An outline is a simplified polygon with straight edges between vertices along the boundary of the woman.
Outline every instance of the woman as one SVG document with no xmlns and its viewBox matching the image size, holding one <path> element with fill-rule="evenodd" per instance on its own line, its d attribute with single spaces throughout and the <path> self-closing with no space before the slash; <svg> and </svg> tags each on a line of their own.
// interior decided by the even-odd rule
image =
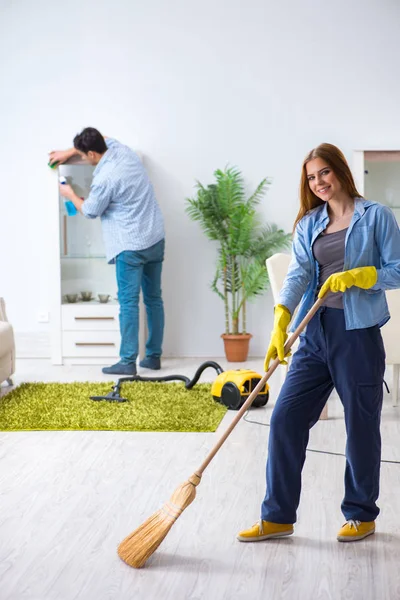
<svg viewBox="0 0 400 600">
<path fill-rule="evenodd" d="M 295 354 L 271 418 L 267 467 L 267 490 L 261 509 L 261 520 L 252 527 L 239 533 L 238 540 L 247 542 L 292 535 L 301 492 L 301 476 L 310 429 L 316 422 L 334 386 L 343 404 L 347 434 L 345 481 L 345 495 L 341 507 L 346 521 L 336 537 L 340 541 L 356 541 L 374 533 L 379 509 L 376 504 L 379 492 L 379 478 L 381 454 L 380 419 L 382 405 L 385 355 L 380 328 L 390 318 L 384 290 L 400 287 L 400 231 L 394 215 L 388 207 L 363 199 L 358 192 L 348 165 L 341 151 L 331 144 L 322 144 L 310 152 L 303 164 L 300 192 L 300 210 L 295 223 L 292 260 L 275 311 L 274 326 L 265 362 L 266 371 L 271 360 L 277 357 L 283 362 L 287 327 L 297 306 L 301 302 L 292 330 L 299 324 L 317 297 L 325 297 L 324 304 L 310 322 Z"/>
</svg>

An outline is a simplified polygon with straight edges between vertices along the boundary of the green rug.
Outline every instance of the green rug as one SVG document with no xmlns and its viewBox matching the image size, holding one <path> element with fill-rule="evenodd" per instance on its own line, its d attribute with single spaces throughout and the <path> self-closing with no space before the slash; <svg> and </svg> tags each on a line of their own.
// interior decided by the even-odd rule
<svg viewBox="0 0 400 600">
<path fill-rule="evenodd" d="M 215 431 L 226 412 L 226 407 L 214 401 L 210 392 L 211 384 L 198 384 L 191 390 L 186 390 L 183 383 L 134 382 L 122 385 L 121 396 L 127 398 L 129 402 L 121 403 L 89 400 L 91 395 L 104 395 L 111 391 L 111 383 L 27 383 L 21 385 L 0 399 L 0 431 L 53 430 L 99 430 L 200 432 Z"/>
</svg>

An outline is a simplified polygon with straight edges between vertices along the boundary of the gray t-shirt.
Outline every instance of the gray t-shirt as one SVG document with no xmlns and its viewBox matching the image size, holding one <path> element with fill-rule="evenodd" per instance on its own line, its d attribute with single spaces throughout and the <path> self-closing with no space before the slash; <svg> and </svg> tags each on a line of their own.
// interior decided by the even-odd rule
<svg viewBox="0 0 400 600">
<path fill-rule="evenodd" d="M 319 277 L 317 293 L 318 293 L 323 284 L 331 274 L 343 271 L 344 263 L 345 245 L 347 228 L 336 232 L 327 234 L 322 233 L 318 236 L 313 245 L 313 253 L 315 258 L 319 265 Z M 324 306 L 343 309 L 343 294 L 339 292 L 334 294 L 330 293 L 325 297 Z"/>
</svg>

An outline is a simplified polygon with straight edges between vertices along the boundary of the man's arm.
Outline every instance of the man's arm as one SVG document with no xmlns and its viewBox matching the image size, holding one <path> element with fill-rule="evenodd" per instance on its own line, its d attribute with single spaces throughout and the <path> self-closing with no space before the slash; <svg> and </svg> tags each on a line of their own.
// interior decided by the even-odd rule
<svg viewBox="0 0 400 600">
<path fill-rule="evenodd" d="M 52 166 L 56 163 L 60 164 L 64 163 L 72 157 L 79 154 L 78 150 L 74 148 L 69 148 L 71 149 L 63 150 L 53 151 L 49 153 L 49 165 Z"/>
<path fill-rule="evenodd" d="M 107 182 L 104 182 L 100 185 L 96 185 L 92 184 L 88 198 L 85 201 L 76 194 L 71 186 L 67 184 L 59 184 L 59 191 L 61 196 L 72 201 L 76 209 L 83 214 L 86 218 L 90 218 L 92 219 L 101 216 L 109 206 L 111 200 L 111 196 Z M 85 210 L 83 210 L 83 206 L 85 203 Z"/>
<path fill-rule="evenodd" d="M 80 197 L 76 195 L 73 189 L 70 185 L 66 184 L 59 184 L 59 188 L 60 194 L 63 197 L 72 201 L 75 207 L 78 211 L 82 213 L 82 208 L 84 201 Z"/>
</svg>

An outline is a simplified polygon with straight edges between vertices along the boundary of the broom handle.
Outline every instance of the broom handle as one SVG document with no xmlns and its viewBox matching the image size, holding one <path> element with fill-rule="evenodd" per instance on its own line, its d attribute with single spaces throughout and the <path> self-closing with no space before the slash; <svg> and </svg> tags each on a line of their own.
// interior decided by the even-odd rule
<svg viewBox="0 0 400 600">
<path fill-rule="evenodd" d="M 280 363 L 279 358 L 276 358 L 271 365 L 269 369 L 264 375 L 260 381 L 251 393 L 233 420 L 219 440 L 212 449 L 199 468 L 194 472 L 199 476 L 199 478 L 216 454 L 252 403 L 277 368 Z M 285 356 L 289 350 L 323 303 L 324 299 L 322 298 L 316 301 L 305 317 L 287 341 L 284 347 Z"/>
</svg>

